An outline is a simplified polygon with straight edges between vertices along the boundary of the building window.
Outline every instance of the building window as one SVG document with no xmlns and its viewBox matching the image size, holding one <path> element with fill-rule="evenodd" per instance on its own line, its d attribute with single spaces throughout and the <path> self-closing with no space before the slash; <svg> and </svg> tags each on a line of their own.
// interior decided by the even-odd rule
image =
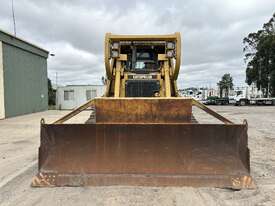
<svg viewBox="0 0 275 206">
<path fill-rule="evenodd" d="M 75 99 L 74 98 L 74 90 L 65 90 L 64 93 L 64 100 L 67 101 Z"/>
<path fill-rule="evenodd" d="M 86 99 L 89 100 L 90 100 L 96 97 L 97 95 L 97 91 L 95 90 L 86 90 Z"/>
</svg>

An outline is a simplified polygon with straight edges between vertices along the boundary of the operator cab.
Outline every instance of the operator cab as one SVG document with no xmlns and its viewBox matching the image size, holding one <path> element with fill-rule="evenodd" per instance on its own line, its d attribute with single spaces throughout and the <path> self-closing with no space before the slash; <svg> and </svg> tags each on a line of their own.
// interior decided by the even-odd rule
<svg viewBox="0 0 275 206">
<path fill-rule="evenodd" d="M 160 92 L 160 79 L 157 77 L 160 72 L 160 68 L 161 66 L 158 60 L 158 54 L 162 54 L 165 53 L 165 42 L 158 42 L 154 44 L 147 42 L 140 42 L 137 41 L 133 42 L 120 42 L 121 46 L 121 53 L 127 54 L 127 59 L 125 67 L 125 71 L 128 77 L 125 83 L 125 97 L 152 97 L 159 96 Z"/>
<path fill-rule="evenodd" d="M 135 42 L 137 43 L 133 43 L 130 45 L 122 45 L 121 48 L 121 53 L 126 54 L 127 54 L 126 71 L 132 72 L 135 73 L 144 73 L 157 72 L 160 68 L 160 64 L 158 60 L 158 54 L 165 52 L 165 44 L 163 45 L 147 45 L 144 43 L 145 45 Z"/>
<path fill-rule="evenodd" d="M 127 35 L 128 36 L 107 34 L 105 40 L 105 60 L 106 74 L 108 79 L 106 83 L 107 86 L 105 96 L 116 97 L 166 97 L 177 96 L 176 80 L 179 72 L 180 64 L 180 37 L 178 33 L 174 35 L 165 35 L 153 36 L 147 35 L 143 36 Z"/>
</svg>

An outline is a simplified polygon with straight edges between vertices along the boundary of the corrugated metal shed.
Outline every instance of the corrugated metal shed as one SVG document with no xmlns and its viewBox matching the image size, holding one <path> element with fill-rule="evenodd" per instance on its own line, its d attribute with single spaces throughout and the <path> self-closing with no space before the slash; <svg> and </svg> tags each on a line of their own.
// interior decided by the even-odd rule
<svg viewBox="0 0 275 206">
<path fill-rule="evenodd" d="M 48 106 L 48 98 L 47 65 L 48 51 L 45 50 L 28 42 L 14 36 L 10 34 L 0 30 L 0 119 L 3 118 L 47 110 Z"/>
</svg>

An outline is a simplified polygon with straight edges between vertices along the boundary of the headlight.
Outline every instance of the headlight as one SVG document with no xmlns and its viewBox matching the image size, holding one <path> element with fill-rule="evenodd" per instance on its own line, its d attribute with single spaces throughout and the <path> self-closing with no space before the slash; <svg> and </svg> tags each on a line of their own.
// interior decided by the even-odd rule
<svg viewBox="0 0 275 206">
<path fill-rule="evenodd" d="M 117 50 L 119 49 L 119 42 L 113 42 L 112 47 L 112 49 Z"/>
<path fill-rule="evenodd" d="M 168 58 L 172 58 L 174 55 L 174 54 L 173 50 L 168 50 L 166 54 L 166 55 Z"/>
<path fill-rule="evenodd" d="M 167 49 L 175 49 L 175 45 L 174 42 L 167 42 L 167 46 L 166 44 Z"/>
<path fill-rule="evenodd" d="M 119 56 L 119 52 L 116 50 L 112 50 L 111 53 L 111 57 L 114 58 L 118 58 Z"/>
</svg>

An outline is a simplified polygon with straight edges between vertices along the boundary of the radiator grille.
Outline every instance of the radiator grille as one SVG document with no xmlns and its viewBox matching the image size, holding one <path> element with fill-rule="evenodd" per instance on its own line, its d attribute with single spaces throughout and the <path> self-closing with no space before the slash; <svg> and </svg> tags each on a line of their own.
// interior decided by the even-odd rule
<svg viewBox="0 0 275 206">
<path fill-rule="evenodd" d="M 160 85 L 158 80 L 127 80 L 125 90 L 126 88 L 126 97 L 152 97 L 154 96 L 157 91 L 158 93 L 160 89 Z"/>
</svg>

